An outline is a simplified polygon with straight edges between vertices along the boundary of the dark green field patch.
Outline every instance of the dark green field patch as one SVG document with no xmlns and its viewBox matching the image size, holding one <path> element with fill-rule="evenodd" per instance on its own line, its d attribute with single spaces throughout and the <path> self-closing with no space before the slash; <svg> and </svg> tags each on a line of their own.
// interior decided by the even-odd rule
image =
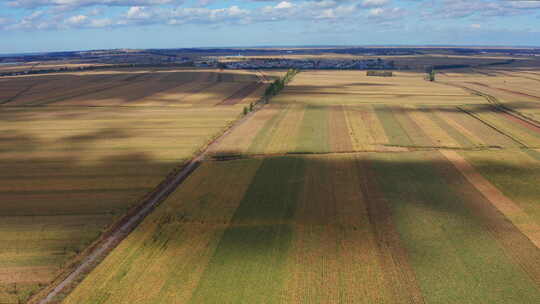
<svg viewBox="0 0 540 304">
<path fill-rule="evenodd" d="M 190 303 L 278 303 L 281 290 L 285 276 L 284 267 L 292 236 L 292 222 L 298 194 L 302 182 L 303 170 L 303 161 L 299 158 L 282 158 L 266 159 L 262 164 L 239 206 L 229 226 L 224 233 L 220 242 L 201 279 Z"/>
</svg>

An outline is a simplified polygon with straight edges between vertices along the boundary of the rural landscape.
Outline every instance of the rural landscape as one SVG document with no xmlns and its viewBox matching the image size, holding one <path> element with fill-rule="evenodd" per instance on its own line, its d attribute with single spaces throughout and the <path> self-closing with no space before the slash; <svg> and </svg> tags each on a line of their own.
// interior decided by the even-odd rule
<svg viewBox="0 0 540 304">
<path fill-rule="evenodd" d="M 0 0 L 0 304 L 540 304 L 540 0 Z"/>
<path fill-rule="evenodd" d="M 540 59 L 519 58 L 501 65 L 486 65 L 481 57 L 479 65 L 429 71 L 420 69 L 368 72 L 361 70 L 236 70 L 207 67 L 114 67 L 75 71 L 69 70 L 0 77 L 1 205 L 0 212 L 0 303 L 466 303 L 540 303 L 540 144 Z M 424 62 L 442 61 L 425 55 Z"/>
</svg>

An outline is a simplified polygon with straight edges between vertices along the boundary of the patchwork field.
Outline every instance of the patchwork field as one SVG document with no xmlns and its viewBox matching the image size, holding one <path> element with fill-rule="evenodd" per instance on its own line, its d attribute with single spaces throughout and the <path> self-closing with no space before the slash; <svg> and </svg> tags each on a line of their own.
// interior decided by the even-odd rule
<svg viewBox="0 0 540 304">
<path fill-rule="evenodd" d="M 521 230 L 501 216 L 496 204 L 500 198 L 495 195 L 486 196 L 483 189 L 474 183 L 453 164 L 464 157 L 454 151 L 448 155 L 433 151 L 402 153 L 368 153 L 338 156 L 292 156 L 205 163 L 162 205 L 69 295 L 65 303 L 310 303 L 535 303 L 540 301 L 540 252 Z M 524 223 L 525 218 L 515 218 L 528 227 L 540 227 L 536 219 Z M 517 176 L 527 170 L 511 165 Z M 529 157 L 538 174 L 539 161 Z M 510 204 L 527 204 L 517 197 Z M 529 188 L 529 196 L 537 191 Z"/>
<path fill-rule="evenodd" d="M 257 75 L 244 72 L 229 73 L 207 70 L 160 70 L 154 71 L 122 70 L 6 78 L 0 79 L 0 172 L 0 303 L 24 303 L 30 295 L 51 282 L 86 247 L 127 210 L 136 205 L 174 170 L 180 167 L 241 115 L 244 105 L 259 99 L 266 84 L 260 83 Z"/>
<path fill-rule="evenodd" d="M 540 130 L 517 116 L 499 110 L 482 97 L 458 87 L 424 81 L 421 74 L 401 73 L 391 78 L 366 77 L 364 72 L 345 72 L 312 71 L 299 73 L 285 90 L 221 140 L 207 160 L 85 279 L 63 302 L 68 303 L 472 303 L 540 303 L 540 211 L 537 181 L 540 177 Z"/>
<path fill-rule="evenodd" d="M 520 69 L 495 69 L 467 70 L 451 73 L 444 73 L 438 76 L 438 80 L 467 88 L 471 90 L 491 96 L 498 102 L 509 108 L 537 121 L 540 121 L 540 76 L 538 69 L 524 68 Z"/>
<path fill-rule="evenodd" d="M 316 153 L 372 151 L 401 151 L 439 148 L 458 149 L 515 148 L 524 146 L 533 147 L 540 147 L 540 133 L 514 122 L 512 117 L 508 117 L 488 106 L 453 106 L 383 105 L 385 104 L 320 107 L 314 106 L 278 105 L 272 104 L 252 116 L 237 131 L 226 138 L 213 151 L 217 157 L 230 155 L 251 154 Z"/>
</svg>

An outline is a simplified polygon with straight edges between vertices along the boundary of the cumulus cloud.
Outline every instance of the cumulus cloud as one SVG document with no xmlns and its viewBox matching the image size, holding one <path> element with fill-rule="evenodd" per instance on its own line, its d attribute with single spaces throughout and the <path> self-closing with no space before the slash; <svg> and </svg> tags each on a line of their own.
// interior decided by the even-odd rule
<svg viewBox="0 0 540 304">
<path fill-rule="evenodd" d="M 522 1 L 500 0 L 445 0 L 435 4 L 433 9 L 423 13 L 424 16 L 431 17 L 454 19 L 464 18 L 473 16 L 492 17 L 511 16 L 527 14 L 531 14 L 540 9 L 540 1 Z"/>
<path fill-rule="evenodd" d="M 129 8 L 126 14 L 126 17 L 129 19 L 146 19 L 150 18 L 151 14 L 150 13 L 145 7 L 138 6 L 134 6 Z"/>
<path fill-rule="evenodd" d="M 391 1 L 387 0 L 363 0 L 361 4 L 362 7 L 370 8 L 377 7 L 381 7 L 387 5 Z"/>
<path fill-rule="evenodd" d="M 35 29 L 101 27 L 162 24 L 176 25 L 197 24 L 211 24 L 217 26 L 221 24 L 247 24 L 271 22 L 293 21 L 334 24 L 353 24 L 374 23 L 384 25 L 402 20 L 404 16 L 413 18 L 423 17 L 427 19 L 443 19 L 448 18 L 459 19 L 477 16 L 484 17 L 492 17 L 534 13 L 540 11 L 540 1 L 469 0 L 408 1 L 406 7 L 399 1 L 379 0 L 243 0 L 260 2 L 254 8 L 237 1 L 227 7 L 227 1 L 207 0 L 34 0 L 7 0 L 8 5 L 24 8 L 28 15 L 17 20 L 11 20 L 7 26 L 6 18 L 0 19 L 0 23 L 13 29 Z M 472 18 L 464 22 L 464 27 L 479 21 Z M 123 6 L 122 12 L 111 10 L 109 6 Z M 219 3 L 226 7 L 215 8 Z M 416 4 L 418 10 L 411 9 Z"/>
<path fill-rule="evenodd" d="M 379 22 L 388 22 L 395 21 L 402 18 L 406 15 L 406 11 L 403 9 L 393 7 L 395 8 L 375 8 L 370 10 L 368 16 L 368 18 L 374 21 Z"/>
<path fill-rule="evenodd" d="M 293 4 L 291 2 L 283 1 L 279 3 L 274 7 L 277 9 L 288 9 L 293 7 Z"/>
<path fill-rule="evenodd" d="M 78 16 L 73 16 L 67 19 L 66 22 L 68 24 L 75 25 L 79 25 L 85 23 L 88 19 L 88 17 L 84 15 L 76 15 Z"/>
</svg>

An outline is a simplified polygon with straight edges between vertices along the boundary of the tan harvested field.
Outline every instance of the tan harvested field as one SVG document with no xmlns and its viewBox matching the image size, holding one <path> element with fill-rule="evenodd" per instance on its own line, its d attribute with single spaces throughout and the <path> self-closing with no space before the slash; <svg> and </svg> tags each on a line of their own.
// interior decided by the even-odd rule
<svg viewBox="0 0 540 304">
<path fill-rule="evenodd" d="M 500 111 L 485 98 L 455 86 L 424 81 L 421 74 L 400 73 L 394 78 L 365 77 L 365 72 L 335 71 L 306 71 L 298 74 L 282 93 L 223 138 L 206 161 L 81 283 L 63 302 L 68 303 L 448 303 L 516 304 L 540 302 L 540 215 L 538 183 L 540 176 L 540 129 L 515 114 Z"/>
<path fill-rule="evenodd" d="M 31 62 L 21 63 L 10 65 L 12 64 L 4 65 L 0 65 L 0 73 L 7 72 L 14 72 L 35 70 L 54 69 L 66 68 L 73 69 L 71 68 L 87 67 L 97 65 L 92 63 L 79 63 L 67 61 L 60 61 L 36 62 Z M 98 65 L 102 66 L 105 64 L 100 64 Z"/>
<path fill-rule="evenodd" d="M 0 79 L 0 105 L 17 106 L 57 105 L 70 106 L 144 106 L 148 105 L 163 106 L 186 106 L 199 105 L 204 106 L 217 104 L 241 90 L 250 83 L 257 83 L 260 79 L 254 74 L 249 74 L 243 71 L 221 72 L 214 70 L 171 69 L 152 69 L 144 70 L 122 69 L 117 71 L 108 71 L 48 74 L 23 77 L 11 77 Z"/>
<path fill-rule="evenodd" d="M 247 72 L 221 72 L 217 70 L 164 69 L 160 70 L 126 70 L 55 74 L 0 79 L 0 230 L 0 303 L 14 303 L 25 302 L 29 296 L 48 284 L 68 266 L 74 258 L 129 209 L 137 205 L 146 194 L 152 191 L 174 170 L 180 167 L 239 117 L 246 102 L 256 101 L 255 90 L 246 92 L 246 87 L 258 82 L 258 76 Z M 244 92 L 226 105 L 218 105 L 240 91 Z"/>
<path fill-rule="evenodd" d="M 491 96 L 498 102 L 509 108 L 535 120 L 540 122 L 540 76 L 538 68 L 506 69 L 493 69 L 486 69 L 448 73 L 444 73 L 438 76 L 439 81 L 467 88 L 477 92 Z"/>
<path fill-rule="evenodd" d="M 415 73 L 395 72 L 396 77 L 376 77 L 366 76 L 366 71 L 310 71 L 298 74 L 294 80 L 277 99 L 275 102 L 323 106 L 328 105 L 350 105 L 366 103 L 400 104 L 434 104 L 438 105 L 451 104 L 464 104 L 485 103 L 484 99 L 466 92 L 461 89 L 451 87 L 436 83 L 425 82 L 421 73 Z"/>
</svg>

